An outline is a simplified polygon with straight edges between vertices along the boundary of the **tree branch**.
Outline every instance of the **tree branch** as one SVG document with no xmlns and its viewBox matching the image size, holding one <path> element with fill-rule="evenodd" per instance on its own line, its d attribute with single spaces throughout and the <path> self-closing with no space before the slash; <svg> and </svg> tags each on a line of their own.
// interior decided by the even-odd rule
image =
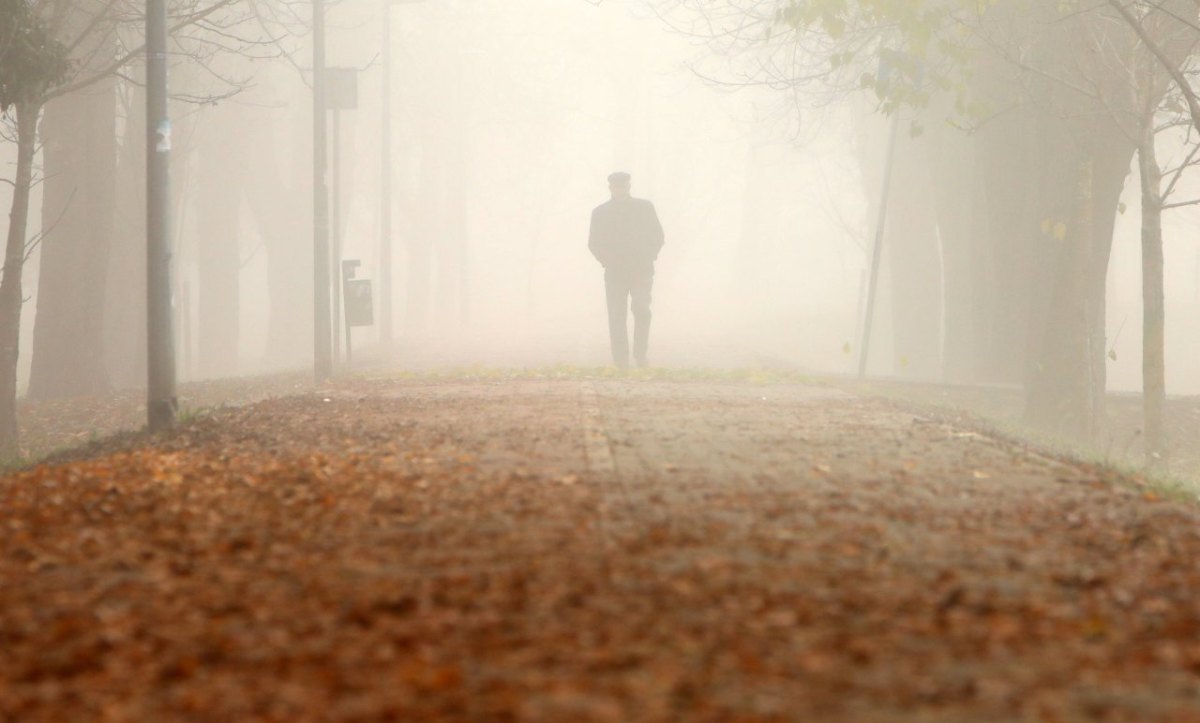
<svg viewBox="0 0 1200 723">
<path fill-rule="evenodd" d="M 1120 0 L 1108 0 L 1108 4 L 1116 11 L 1138 36 L 1141 41 L 1171 77 L 1185 100 L 1194 126 L 1200 132 L 1200 101 L 1189 83 L 1177 64 L 1172 61 L 1149 34 L 1141 23 Z"/>
<path fill-rule="evenodd" d="M 103 68 L 84 78 L 56 88 L 48 93 L 45 98 L 46 101 L 83 89 L 111 75 L 135 58 L 144 52 L 145 44 L 143 43 L 123 54 Z M 219 10 L 233 4 L 238 0 L 219 0 L 203 10 L 184 16 L 168 29 L 168 34 L 173 34 L 213 14 Z"/>
</svg>

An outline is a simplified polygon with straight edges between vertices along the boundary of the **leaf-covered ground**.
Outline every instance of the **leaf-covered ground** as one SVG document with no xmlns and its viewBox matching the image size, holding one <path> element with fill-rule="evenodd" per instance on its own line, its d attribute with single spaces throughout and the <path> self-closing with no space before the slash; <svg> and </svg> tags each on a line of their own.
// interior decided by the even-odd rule
<svg viewBox="0 0 1200 723">
<path fill-rule="evenodd" d="M 104 440 L 112 435 L 140 430 L 146 423 L 145 392 L 140 390 L 123 390 L 91 396 L 40 400 L 20 399 L 18 405 L 21 451 L 24 458 L 35 459 L 72 450 L 82 445 Z M 239 405 L 263 399 L 310 391 L 313 386 L 310 372 L 271 375 L 193 382 L 181 385 L 179 400 L 181 415 L 185 419 L 203 410 L 225 405 Z M 10 465 L 18 462 L 10 459 Z"/>
<path fill-rule="evenodd" d="M 801 721 L 1200 720 L 1200 510 L 1195 507 L 896 404 L 779 380 L 441 379 L 361 381 L 199 416 L 162 438 L 130 438 L 0 478 L 0 720 L 276 720 Z"/>
<path fill-rule="evenodd" d="M 864 382 L 857 380 L 842 379 L 835 382 L 841 387 L 860 394 L 880 395 L 938 409 L 945 413 L 959 416 L 963 413 L 997 426 L 1007 433 L 1030 439 L 1084 458 L 1126 468 L 1131 475 L 1144 477 L 1146 461 L 1143 432 L 1144 420 L 1141 394 L 1110 393 L 1107 398 L 1103 426 L 1090 443 L 1066 438 L 1055 438 L 1027 425 L 1024 420 L 1025 394 L 1021 389 L 1013 387 L 956 385 L 952 386 L 929 383 L 875 380 Z M 1200 496 L 1200 396 L 1168 396 L 1164 409 L 1165 456 L 1152 465 L 1151 476 L 1156 484 L 1196 497 Z"/>
</svg>

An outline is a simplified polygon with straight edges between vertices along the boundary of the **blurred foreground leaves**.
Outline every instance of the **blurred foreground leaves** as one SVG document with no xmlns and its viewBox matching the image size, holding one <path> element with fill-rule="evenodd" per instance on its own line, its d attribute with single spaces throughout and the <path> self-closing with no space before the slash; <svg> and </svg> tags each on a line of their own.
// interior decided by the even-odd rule
<svg viewBox="0 0 1200 723">
<path fill-rule="evenodd" d="M 0 480 L 0 719 L 27 720 L 746 720 L 1061 719 L 1190 720 L 1200 693 L 1200 526 L 1195 508 L 1114 488 L 1088 470 L 1034 460 L 983 435 L 927 421 L 878 401 L 788 396 L 794 385 L 780 383 L 765 400 L 752 378 L 718 385 L 692 381 L 602 385 L 600 404 L 623 477 L 596 476 L 584 463 L 577 370 L 496 384 L 483 380 L 345 381 L 311 394 L 212 411 L 159 438 L 115 442 L 68 462 L 24 469 Z"/>
</svg>

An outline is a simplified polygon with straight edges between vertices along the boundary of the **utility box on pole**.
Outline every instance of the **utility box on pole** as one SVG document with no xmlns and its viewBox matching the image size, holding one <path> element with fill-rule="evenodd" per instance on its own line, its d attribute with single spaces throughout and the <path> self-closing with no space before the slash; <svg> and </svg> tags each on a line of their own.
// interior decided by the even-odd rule
<svg viewBox="0 0 1200 723">
<path fill-rule="evenodd" d="M 351 67 L 328 67 L 326 71 L 326 107 L 330 110 L 353 110 L 358 108 L 358 69 Z"/>
</svg>

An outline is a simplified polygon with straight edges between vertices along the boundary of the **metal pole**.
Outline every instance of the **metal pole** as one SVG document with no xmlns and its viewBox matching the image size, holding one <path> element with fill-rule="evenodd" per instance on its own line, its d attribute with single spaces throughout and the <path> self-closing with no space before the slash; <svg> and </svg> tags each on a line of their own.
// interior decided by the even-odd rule
<svg viewBox="0 0 1200 723">
<path fill-rule="evenodd" d="M 313 134 L 314 250 L 314 376 L 319 383 L 332 375 L 332 340 L 330 324 L 329 215 L 326 175 L 327 158 L 325 44 L 325 13 L 324 0 L 313 0 L 314 49 L 313 53 Z"/>
<path fill-rule="evenodd" d="M 391 0 L 384 0 L 384 16 L 382 62 L 381 170 L 380 245 L 379 270 L 380 284 L 380 338 L 384 349 L 389 348 L 392 343 L 392 193 L 391 72 Z"/>
<path fill-rule="evenodd" d="M 167 20 L 165 0 L 146 0 L 147 162 L 147 279 L 148 425 L 151 431 L 159 431 L 172 425 L 176 419 L 177 401 L 171 282 L 169 163 L 171 144 L 171 130 L 168 111 L 167 72 Z"/>
<path fill-rule="evenodd" d="M 879 210 L 877 221 L 867 298 L 866 313 L 860 347 L 860 354 L 858 374 L 860 378 L 865 377 L 868 359 L 875 303 L 877 292 L 879 268 L 881 261 L 882 247 L 890 197 L 892 175 L 900 121 L 900 111 L 898 107 L 894 113 L 888 145 Z"/>
<path fill-rule="evenodd" d="M 333 123 L 332 134 L 332 209 L 331 220 L 332 260 L 331 264 L 332 322 L 331 338 L 334 342 L 333 347 L 333 365 L 336 370 L 341 360 L 340 345 L 337 341 L 340 335 L 341 315 L 341 293 L 342 285 L 340 281 L 342 248 L 341 189 L 341 139 L 340 110 L 336 108 L 332 112 Z"/>
<path fill-rule="evenodd" d="M 346 372 L 349 373 L 352 362 L 352 327 L 348 318 L 345 321 L 346 364 Z M 345 276 L 343 276 L 343 289 L 345 285 Z"/>
</svg>

